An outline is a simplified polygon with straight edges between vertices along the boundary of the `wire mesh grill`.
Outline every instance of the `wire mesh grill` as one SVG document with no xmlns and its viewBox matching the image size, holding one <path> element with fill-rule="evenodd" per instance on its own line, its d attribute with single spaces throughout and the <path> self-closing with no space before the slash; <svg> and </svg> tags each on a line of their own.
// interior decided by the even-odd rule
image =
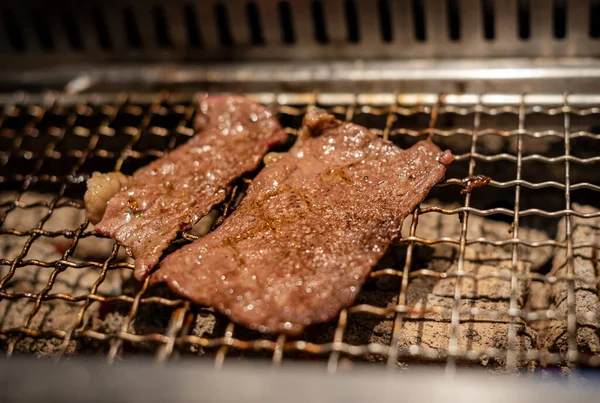
<svg viewBox="0 0 600 403">
<path fill-rule="evenodd" d="M 104 354 L 109 362 L 139 353 L 153 354 L 158 362 L 190 354 L 211 356 L 219 367 L 230 357 L 255 356 L 268 357 L 276 366 L 289 359 L 308 359 L 326 362 L 330 372 L 349 366 L 352 360 L 379 362 L 392 368 L 409 363 L 435 362 L 445 364 L 448 372 L 467 362 L 511 369 L 561 366 L 600 367 L 597 241 L 593 232 L 600 229 L 600 204 L 597 200 L 600 182 L 594 172 L 600 160 L 600 109 L 594 96 L 483 95 L 330 94 L 316 92 L 305 94 L 249 94 L 274 109 L 289 134 L 296 135 L 304 112 L 317 105 L 348 121 L 354 121 L 405 147 L 428 135 L 442 147 L 450 148 L 457 157 L 444 180 L 406 221 L 403 236 L 371 274 L 355 304 L 343 310 L 335 322 L 311 327 L 298 337 L 266 336 L 237 326 L 208 308 L 196 306 L 161 288 L 127 279 L 134 266 L 111 241 L 101 239 L 82 215 L 85 181 L 93 171 L 119 170 L 128 174 L 193 136 L 194 94 L 170 93 L 151 94 L 14 96 L 5 98 L 0 123 L 0 182 L 2 188 L 0 218 L 0 344 L 9 356 L 21 352 L 60 357 L 75 354 Z M 463 195 L 460 191 L 477 173 L 492 176 L 489 186 Z M 197 236 L 186 232 L 176 243 L 192 241 Z M 434 260 L 446 261 L 442 268 L 430 263 Z M 428 219 L 436 224 L 421 232 Z M 227 214 L 228 206 L 220 206 L 219 215 Z"/>
</svg>

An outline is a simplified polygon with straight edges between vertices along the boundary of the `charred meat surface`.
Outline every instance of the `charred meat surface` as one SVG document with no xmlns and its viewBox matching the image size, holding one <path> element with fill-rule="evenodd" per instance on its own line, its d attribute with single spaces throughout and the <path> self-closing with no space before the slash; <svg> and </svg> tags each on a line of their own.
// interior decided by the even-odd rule
<svg viewBox="0 0 600 403">
<path fill-rule="evenodd" d="M 198 303 L 213 306 L 236 322 L 263 332 L 281 332 L 296 334 L 309 324 L 328 321 L 353 302 L 370 271 L 384 253 L 389 244 L 399 236 L 403 220 L 427 195 L 430 189 L 445 176 L 446 166 L 453 158 L 449 151 L 443 152 L 430 141 L 421 141 L 406 151 L 380 138 L 361 126 L 341 122 L 322 110 L 311 110 L 305 117 L 303 131 L 293 149 L 263 169 L 250 186 L 243 202 L 215 231 L 167 256 L 150 279 L 154 282 L 165 282 L 178 293 Z"/>
<path fill-rule="evenodd" d="M 224 200 L 234 180 L 244 174 L 257 168 L 266 152 L 274 146 L 283 143 L 287 136 L 271 111 L 265 107 L 239 96 L 218 96 L 207 98 L 201 102 L 199 114 L 196 120 L 197 126 L 202 126 L 196 135 L 186 143 L 157 160 L 135 172 L 130 179 L 119 173 L 95 174 L 89 181 L 85 199 L 88 218 L 93 222 L 100 219 L 95 228 L 97 232 L 112 237 L 135 258 L 135 277 L 140 280 L 145 278 L 161 257 L 162 253 L 179 232 L 189 228 L 216 205 Z"/>
</svg>

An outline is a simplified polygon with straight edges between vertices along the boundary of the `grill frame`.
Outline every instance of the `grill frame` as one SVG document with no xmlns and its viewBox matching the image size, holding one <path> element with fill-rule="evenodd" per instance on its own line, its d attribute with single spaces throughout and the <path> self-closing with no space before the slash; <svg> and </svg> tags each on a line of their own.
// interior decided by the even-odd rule
<svg viewBox="0 0 600 403">
<path fill-rule="evenodd" d="M 332 340 L 325 343 L 289 339 L 284 335 L 246 340 L 235 335 L 239 328 L 228 322 L 222 337 L 200 337 L 187 334 L 196 314 L 193 306 L 185 300 L 145 295 L 148 285 L 147 280 L 136 294 L 105 298 L 95 292 L 109 270 L 134 267 L 127 263 L 111 264 L 119 252 L 116 246 L 103 262 L 77 262 L 70 259 L 79 239 L 95 235 L 82 223 L 75 231 L 63 231 L 59 234 L 45 231 L 43 225 L 56 209 L 66 207 L 83 208 L 82 203 L 61 199 L 68 186 L 80 184 L 86 178 L 75 171 L 93 154 L 108 156 L 106 150 L 96 150 L 97 137 L 113 132 L 109 122 L 123 109 L 141 116 L 139 126 L 122 128 L 132 138 L 116 156 L 115 170 L 120 170 L 128 157 L 139 158 L 145 156 L 133 147 L 141 136 L 153 131 L 150 125 L 152 114 L 160 112 L 164 101 L 181 108 L 186 122 L 192 121 L 193 93 L 103 94 L 9 95 L 0 98 L 14 101 L 5 104 L 1 122 L 18 110 L 30 110 L 39 114 L 31 125 L 16 131 L 12 150 L 0 152 L 0 160 L 5 167 L 12 158 L 28 157 L 19 150 L 23 137 L 35 132 L 43 114 L 66 105 L 77 105 L 85 112 L 87 103 L 105 105 L 117 102 L 118 107 L 106 106 L 108 116 L 97 130 L 86 132 L 90 139 L 87 148 L 70 156 L 77 160 L 70 175 L 63 177 L 42 176 L 40 157 L 59 160 L 66 157 L 55 149 L 63 137 L 76 132 L 72 115 L 66 120 L 71 126 L 44 129 L 56 136 L 42 154 L 28 156 L 36 162 L 33 174 L 9 178 L 2 174 L 0 183 L 16 182 L 21 185 L 19 194 L 42 182 L 51 182 L 60 189 L 52 200 L 26 205 L 18 199 L 0 206 L 7 209 L 0 218 L 1 223 L 12 210 L 46 206 L 49 212 L 36 227 L 28 231 L 0 228 L 0 234 L 29 237 L 21 254 L 14 259 L 1 259 L 0 264 L 10 267 L 9 274 L 0 280 L 0 297 L 11 300 L 28 299 L 36 303 L 21 327 L 0 330 L 7 339 L 7 356 L 11 356 L 17 343 L 24 337 L 55 337 L 63 340 L 59 356 L 66 352 L 71 339 L 90 338 L 110 346 L 106 358 L 111 363 L 120 356 L 124 343 L 138 345 L 149 342 L 159 344 L 153 355 L 158 362 L 165 362 L 187 345 L 215 349 L 215 365 L 221 368 L 232 348 L 243 351 L 262 350 L 269 353 L 273 364 L 280 365 L 288 352 L 326 356 L 329 372 L 338 372 L 343 357 L 375 354 L 385 357 L 388 368 L 395 368 L 399 359 L 403 362 L 440 360 L 436 354 L 416 345 L 400 350 L 397 342 L 403 321 L 425 313 L 405 304 L 411 277 L 420 276 L 438 278 L 457 276 L 452 310 L 439 309 L 435 312 L 449 315 L 449 342 L 444 361 L 447 373 L 453 373 L 462 362 L 476 362 L 483 356 L 505 359 L 505 369 L 514 370 L 520 358 L 547 366 L 558 365 L 600 367 L 600 355 L 579 353 L 576 340 L 577 326 L 575 315 L 574 283 L 580 280 L 597 289 L 600 277 L 591 280 L 574 277 L 573 256 L 575 250 L 597 246 L 590 243 L 574 243 L 571 234 L 571 217 L 586 218 L 600 217 L 600 213 L 582 213 L 571 209 L 570 191 L 583 188 L 598 192 L 600 187 L 591 183 L 570 184 L 570 164 L 592 165 L 600 161 L 600 157 L 582 158 L 570 154 L 570 141 L 582 137 L 600 141 L 600 135 L 586 131 L 570 132 L 570 116 L 600 115 L 599 97 L 582 94 L 474 94 L 322 93 L 315 91 L 310 93 L 255 93 L 248 96 L 269 106 L 278 114 L 300 117 L 309 108 L 318 104 L 351 120 L 357 112 L 385 117 L 385 126 L 374 130 L 385 138 L 397 136 L 471 136 L 471 152 L 457 156 L 457 160 L 469 161 L 468 177 L 474 175 L 477 162 L 503 159 L 516 163 L 516 179 L 508 182 L 491 181 L 490 186 L 501 188 L 514 188 L 515 206 L 513 210 L 504 208 L 480 209 L 471 206 L 471 194 L 466 194 L 461 208 L 422 207 L 414 212 L 408 236 L 399 241 L 407 245 L 404 267 L 388 268 L 371 273 L 371 277 L 394 276 L 402 278 L 396 307 L 384 308 L 365 304 L 355 305 L 341 312 Z M 548 284 L 568 283 L 568 315 L 569 350 L 563 354 L 537 350 L 516 351 L 516 320 L 532 321 L 558 318 L 552 310 L 530 312 L 517 306 L 516 288 L 519 282 L 532 279 L 541 280 Z M 457 343 L 460 320 L 470 315 L 482 315 L 491 319 L 509 316 L 511 323 L 507 337 L 509 347 L 505 352 L 492 347 L 482 351 L 460 350 Z M 463 278 L 489 279 L 494 277 L 511 283 L 510 312 L 479 312 L 460 310 L 460 283 Z M 495 246 L 512 245 L 511 274 L 509 278 L 502 275 L 475 276 L 463 270 L 466 247 L 480 243 Z M 372 343 L 357 346 L 343 340 L 349 316 L 359 313 L 381 317 L 393 315 L 394 325 L 390 345 Z M 568 276 L 552 276 L 532 272 L 522 276 L 517 274 L 519 247 L 550 247 L 567 250 Z M 131 304 L 129 313 L 119 332 L 109 334 L 79 327 L 86 311 L 93 302 L 118 300 Z M 84 302 L 72 328 L 43 332 L 30 328 L 31 321 L 44 302 L 52 299 Z M 414 247 L 437 243 L 459 245 L 458 272 L 441 274 L 412 268 Z M 519 238 L 519 223 L 521 218 L 530 215 L 548 217 L 565 217 L 567 242 L 548 241 L 532 243 Z M 510 240 L 468 239 L 468 219 L 472 215 L 504 214 L 513 217 L 514 227 Z M 429 214 L 464 215 L 459 239 L 424 239 L 416 236 L 419 215 Z M 100 269 L 97 282 L 88 295 L 50 295 L 54 280 L 65 270 L 75 270 L 87 266 Z M 28 263 L 53 271 L 45 288 L 39 293 L 9 294 L 4 289 L 14 271 Z M 520 209 L 518 201 L 521 189 L 552 187 L 564 190 L 565 204 L 562 210 Z M 154 303 L 173 309 L 168 326 L 163 333 L 135 334 L 131 327 L 142 305 Z M 38 237 L 51 237 L 63 235 L 72 242 L 58 261 L 26 261 L 27 252 Z M 546 164 L 565 164 L 564 182 L 533 183 L 522 178 L 522 163 L 532 159 Z M 524 137 L 564 139 L 565 154 L 557 157 L 539 155 L 523 156 L 522 146 Z M 477 137 L 486 135 L 515 137 L 518 144 L 515 155 L 484 155 L 477 152 Z M 518 116 L 518 128 L 509 130 L 481 129 L 481 116 L 503 114 Z M 534 113 L 546 116 L 563 116 L 562 128 L 543 131 L 526 130 L 526 118 Z M 436 119 L 448 113 L 473 117 L 472 128 L 436 129 Z M 421 129 L 393 128 L 394 116 L 411 116 L 422 112 L 429 116 L 428 127 Z M 451 178 L 440 185 L 456 190 L 465 183 L 460 178 Z M 186 136 L 194 134 L 182 120 L 175 130 Z M 299 128 L 287 126 L 286 131 L 294 136 Z M 9 134 L 0 122 L 1 136 Z M 161 152 L 150 152 L 150 157 L 159 157 Z M 185 238 L 191 241 L 195 237 L 188 233 Z M 150 106 L 143 108 L 137 106 L 149 102 Z"/>
<path fill-rule="evenodd" d="M 597 0 L 550 1 L 546 0 L 383 0 L 379 1 L 363 0 L 228 0 L 192 1 L 184 0 L 156 1 L 151 4 L 140 0 L 93 2 L 86 4 L 69 0 L 54 2 L 51 6 L 39 0 L 17 3 L 6 1 L 0 2 L 0 12 L 8 29 L 0 34 L 0 49 L 11 67 L 49 66 L 57 62 L 82 64 L 130 61 L 171 61 L 276 60 L 402 59 L 525 57 L 598 57 L 598 32 L 593 29 L 599 17 Z M 262 41 L 257 41 L 252 32 L 252 23 L 260 25 Z M 320 4 L 321 18 L 315 17 L 313 4 Z M 253 18 L 248 11 L 248 4 L 253 4 L 257 15 Z"/>
<path fill-rule="evenodd" d="M 354 398 L 363 401 L 373 397 L 382 402 L 442 401 L 455 402 L 466 396 L 474 400 L 487 399 L 490 395 L 506 397 L 515 402 L 526 402 L 538 398 L 552 402 L 573 399 L 593 402 L 599 392 L 593 377 L 588 374 L 580 374 L 579 381 L 585 384 L 569 384 L 557 376 L 547 379 L 535 376 L 506 377 L 490 377 L 485 374 L 463 371 L 453 378 L 449 378 L 439 371 L 416 370 L 394 375 L 371 369 L 362 368 L 353 372 L 327 376 L 306 367 L 290 365 L 286 371 L 273 371 L 267 366 L 255 365 L 233 365 L 221 371 L 216 371 L 209 366 L 188 361 L 167 367 L 152 365 L 148 362 L 124 362 L 117 366 L 108 367 L 98 363 L 77 360 L 57 365 L 48 363 L 13 360 L 10 365 L 0 365 L 1 377 L 13 387 L 0 391 L 5 400 L 17 402 L 45 402 L 49 394 L 67 403 L 84 400 L 96 400 L 100 394 L 108 400 L 125 400 L 133 402 L 163 401 L 168 400 L 178 402 L 193 400 L 200 401 L 223 402 L 240 399 L 242 389 L 244 401 L 256 402 L 288 400 L 293 403 L 325 398 L 330 401 L 342 401 Z M 140 389 L 138 385 L 145 382 L 153 386 Z M 436 384 L 435 388 L 429 388 L 430 381 Z M 236 382 L 237 388 L 231 388 L 232 381 Z M 32 383 L 36 383 L 36 388 L 31 388 Z M 298 391 L 290 395 L 289 390 Z M 307 388 L 308 384 L 315 387 Z"/>
</svg>

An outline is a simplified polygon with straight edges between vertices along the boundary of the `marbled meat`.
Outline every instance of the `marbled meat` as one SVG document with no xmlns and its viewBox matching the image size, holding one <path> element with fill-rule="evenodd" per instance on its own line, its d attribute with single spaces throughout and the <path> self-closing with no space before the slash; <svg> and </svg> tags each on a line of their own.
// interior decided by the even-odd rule
<svg viewBox="0 0 600 403">
<path fill-rule="evenodd" d="M 287 136 L 271 111 L 265 107 L 240 96 L 211 96 L 202 101 L 196 120 L 197 134 L 186 143 L 135 172 L 130 178 L 118 173 L 94 174 L 88 182 L 88 189 L 85 195 L 86 213 L 92 222 L 97 222 L 95 228 L 97 232 L 113 238 L 135 258 L 135 278 L 142 280 L 159 260 L 163 252 L 180 231 L 188 229 L 216 205 L 224 200 L 234 181 L 245 173 L 257 168 L 266 152 L 274 146 L 285 142 Z"/>
<path fill-rule="evenodd" d="M 409 149 L 403 150 L 360 126 L 342 122 L 321 110 L 312 110 L 305 117 L 303 130 L 295 146 L 279 159 L 265 167 L 254 180 L 239 207 L 215 231 L 167 256 L 152 275 L 151 282 L 164 282 L 181 295 L 200 304 L 213 306 L 236 322 L 262 332 L 281 332 L 296 334 L 309 324 L 328 321 L 353 302 L 370 271 L 382 256 L 391 242 L 399 237 L 404 218 L 425 198 L 432 187 L 444 177 L 447 165 L 454 159 L 450 151 L 443 152 L 430 141 L 421 141 Z"/>
</svg>

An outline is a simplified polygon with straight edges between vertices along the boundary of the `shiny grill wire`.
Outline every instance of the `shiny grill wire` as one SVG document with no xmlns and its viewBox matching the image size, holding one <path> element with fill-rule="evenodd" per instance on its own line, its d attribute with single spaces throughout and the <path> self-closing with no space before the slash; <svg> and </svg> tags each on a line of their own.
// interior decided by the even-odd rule
<svg viewBox="0 0 600 403">
<path fill-rule="evenodd" d="M 404 260 L 393 266 L 373 269 L 369 281 L 387 277 L 399 280 L 393 303 L 385 306 L 359 301 L 341 312 L 334 324 L 321 326 L 298 337 L 262 335 L 240 328 L 217 314 L 214 332 L 197 336 L 192 330 L 197 317 L 207 310 L 171 294 L 152 293 L 147 281 L 113 296 L 98 291 L 111 271 L 134 269 L 131 263 L 118 261 L 119 246 L 115 245 L 102 259 L 82 260 L 72 258 L 81 240 L 99 237 L 86 220 L 73 229 L 47 230 L 45 225 L 59 209 L 83 209 L 82 198 L 86 180 L 94 170 L 131 172 L 191 137 L 196 94 L 175 93 L 70 95 L 60 94 L 33 95 L 19 94 L 2 97 L 3 110 L 0 119 L 0 183 L 2 194 L 13 195 L 0 204 L 0 236 L 21 238 L 24 242 L 17 256 L 0 256 L 0 300 L 8 304 L 23 300 L 30 301 L 20 320 L 22 325 L 6 327 L 0 317 L 0 345 L 10 357 L 26 339 L 55 341 L 54 358 L 79 353 L 78 347 L 71 351 L 71 343 L 96 343 L 109 362 L 137 353 L 152 354 L 161 363 L 200 349 L 220 367 L 232 356 L 257 356 L 270 358 L 275 366 L 288 359 L 312 359 L 325 362 L 331 373 L 369 355 L 391 368 L 407 363 L 438 362 L 451 372 L 464 363 L 479 363 L 483 357 L 501 362 L 506 369 L 561 366 L 600 367 L 600 352 L 578 348 L 575 288 L 580 281 L 598 293 L 599 275 L 597 267 L 594 278 L 575 277 L 575 251 L 590 247 L 596 255 L 596 243 L 575 241 L 572 235 L 573 220 L 600 218 L 600 212 L 580 212 L 572 207 L 572 192 L 582 190 L 588 199 L 600 192 L 600 182 L 571 181 L 572 169 L 596 170 L 600 155 L 582 156 L 574 152 L 573 141 L 600 142 L 600 97 L 566 94 L 559 96 L 526 95 L 378 94 L 331 94 L 314 93 L 248 94 L 271 107 L 293 138 L 298 132 L 303 114 L 311 107 L 321 106 L 343 119 L 363 124 L 386 139 L 403 142 L 403 146 L 428 137 L 438 144 L 460 137 L 466 152 L 455 152 L 456 164 L 463 164 L 462 175 L 450 175 L 434 189 L 461 206 L 449 208 L 426 202 L 407 218 L 407 231 L 399 241 Z M 517 342 L 520 320 L 525 324 L 565 320 L 569 349 L 557 352 L 542 348 L 520 348 Z M 508 312 L 477 307 L 463 308 L 462 283 L 467 279 L 476 281 L 497 280 L 511 285 Z M 460 326 L 475 316 L 491 322 L 507 319 L 506 346 L 499 348 L 492 344 L 479 349 L 460 347 L 459 338 Z M 537 310 L 518 305 L 519 286 L 536 281 L 546 285 L 567 284 L 567 311 L 565 316 L 550 309 Z M 399 343 L 403 327 L 410 321 L 421 321 L 426 315 L 437 314 L 447 325 L 447 346 L 433 351 L 417 342 L 409 346 Z M 473 245 L 511 248 L 511 274 L 498 272 L 475 274 L 464 269 L 467 248 Z M 420 278 L 454 280 L 452 306 L 415 307 L 406 300 L 411 283 Z M 567 275 L 554 275 L 542 272 L 519 272 L 519 255 L 524 248 L 566 252 Z M 416 249 L 445 243 L 457 248 L 456 271 L 441 272 L 420 267 L 415 261 Z M 419 220 L 432 213 L 453 216 L 460 221 L 460 237 L 423 238 L 417 235 Z M 529 240 L 520 237 L 523 219 L 560 219 L 565 228 L 566 240 Z M 348 339 L 350 322 L 385 320 L 392 321 L 391 333 L 386 343 Z M 502 217 L 512 228 L 501 240 L 467 236 L 471 217 Z M 487 164 L 493 166 L 502 162 L 513 167 L 508 180 L 492 179 L 487 187 L 462 195 L 460 189 Z M 87 293 L 68 293 L 52 291 L 64 272 L 86 269 L 95 273 L 95 280 Z M 45 329 L 35 319 L 46 305 L 57 299 L 78 307 L 62 326 Z M 91 328 L 88 314 L 93 303 L 105 308 L 117 303 L 126 314 L 116 329 Z M 48 274 L 42 289 L 12 292 L 11 281 L 21 268 L 31 265 Z M 540 208 L 543 204 L 522 208 L 522 193 L 548 189 L 560 193 L 563 207 L 555 210 Z M 42 238 L 67 239 L 60 258 L 46 261 L 27 257 Z M 6 217 L 41 207 L 45 211 L 36 225 L 25 229 L 5 226 Z M 523 152 L 527 139 L 559 140 L 563 150 L 558 156 Z M 157 309 L 168 312 L 168 321 L 148 332 L 135 331 L 133 326 L 140 318 L 145 307 L 151 317 Z M 514 150 L 491 154 L 480 150 L 481 140 L 490 138 L 514 141 Z M 482 209 L 479 203 L 491 189 L 507 190 L 511 202 Z M 530 163 L 540 170 L 560 165 L 564 174 L 561 180 L 533 181 L 537 173 L 526 171 Z M 23 195 L 36 190 L 50 197 L 34 202 L 23 202 Z M 592 124 L 583 130 L 572 130 L 572 119 L 588 119 Z M 197 236 L 187 231 L 178 242 L 193 241 Z M 492 119 L 493 125 L 484 125 L 485 119 Z M 228 204 L 219 210 L 226 215 Z M 367 286 L 362 294 L 371 293 Z"/>
</svg>

